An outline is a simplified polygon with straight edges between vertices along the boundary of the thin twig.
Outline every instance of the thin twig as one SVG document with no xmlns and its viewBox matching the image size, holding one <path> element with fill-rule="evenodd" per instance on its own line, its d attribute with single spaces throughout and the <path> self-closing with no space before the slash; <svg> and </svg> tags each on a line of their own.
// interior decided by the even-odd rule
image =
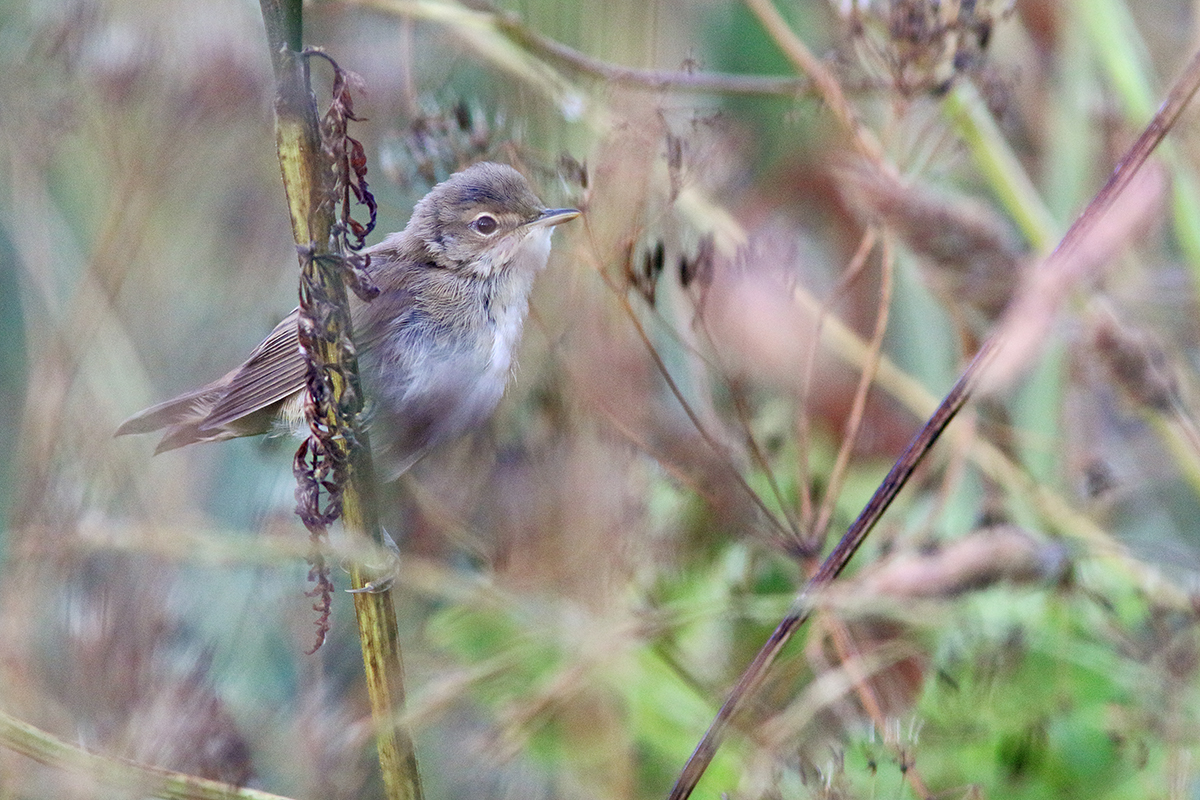
<svg viewBox="0 0 1200 800">
<path fill-rule="evenodd" d="M 817 93 L 829 107 L 835 117 L 851 136 L 858 153 L 874 166 L 890 175 L 896 175 L 896 170 L 886 159 L 881 145 L 873 133 L 863 125 L 857 113 L 847 99 L 843 88 L 838 79 L 821 60 L 815 57 L 800 38 L 794 32 L 770 0 L 744 0 L 745 4 L 758 18 L 768 34 L 794 66 L 810 78 Z"/>
<path fill-rule="evenodd" d="M 812 79 L 787 76 L 766 76 L 690 71 L 661 70 L 627 67 L 610 63 L 588 55 L 527 28 L 515 16 L 497 15 L 497 28 L 511 39 L 535 55 L 551 58 L 579 72 L 607 81 L 650 90 L 798 96 L 813 93 Z"/>
<path fill-rule="evenodd" d="M 788 529 L 772 512 L 732 462 L 728 449 L 720 443 L 706 427 L 685 397 L 650 338 L 629 300 L 628 295 L 610 284 L 618 298 L 622 306 L 671 392 L 699 434 L 714 452 L 720 456 L 729 473 L 756 507 L 762 512 L 766 519 L 777 532 L 784 536 L 788 536 Z"/>
<path fill-rule="evenodd" d="M 802 531 L 789 504 L 786 500 L 766 454 L 754 436 L 750 416 L 750 409 L 739 387 L 733 387 L 730 393 L 738 422 L 744 433 L 746 442 L 751 458 L 764 475 L 770 490 L 791 532 L 793 546 L 802 540 Z M 712 342 L 712 336 L 708 335 L 709 341 Z M 708 330 L 705 325 L 706 335 Z"/>
<path fill-rule="evenodd" d="M 1014 378 L 1031 352 L 1041 344 L 1057 308 L 1064 300 L 1066 291 L 1084 277 L 1095 261 L 1105 259 L 1109 252 L 1087 252 L 1097 249 L 1091 236 L 1094 232 L 1104 230 L 1099 225 L 1139 173 L 1149 157 L 1178 119 L 1183 110 L 1200 86 L 1200 51 L 1198 49 L 1170 90 L 1167 97 L 1147 126 L 1126 152 L 1108 179 L 1040 267 L 1027 276 L 1026 285 L 1007 310 L 994 335 L 1006 339 L 1006 352 L 987 379 L 987 390 L 995 389 Z"/>
<path fill-rule="evenodd" d="M 584 53 L 529 29 L 517 16 L 481 3 L 472 4 L 483 8 L 418 0 L 356 0 L 357 4 L 383 9 L 410 19 L 420 19 L 450 24 L 458 23 L 476 28 L 488 27 L 532 56 L 553 61 L 578 73 L 608 82 L 645 90 L 797 97 L 813 94 L 815 81 L 807 77 L 751 75 L 685 70 L 668 70 L 637 68 L 614 64 Z M 869 91 L 880 88 L 877 81 L 867 80 L 851 88 L 856 91 Z"/>
<path fill-rule="evenodd" d="M 733 463 L 729 449 L 717 440 L 684 395 L 650 337 L 623 287 L 617 284 L 608 272 L 593 264 L 596 272 L 619 302 L 670 391 L 700 436 L 719 458 L 721 464 L 739 487 L 764 516 L 767 521 L 781 537 L 787 538 L 790 532 L 788 527 L 773 513 Z M 591 230 L 585 218 L 585 230 L 591 236 Z"/>
<path fill-rule="evenodd" d="M 827 488 L 810 534 L 813 547 L 819 552 L 819 547 L 825 540 L 837 497 L 845 480 L 853 448 L 857 441 L 865 411 L 867 398 L 878 369 L 889 317 L 894 271 L 894 255 L 890 237 L 884 235 L 881 257 L 880 298 L 874 333 L 871 339 L 847 420 L 838 454 L 828 477 Z"/>
<path fill-rule="evenodd" d="M 910 475 L 968 399 L 981 371 L 995 351 L 990 341 L 984 345 L 930 418 L 895 463 L 866 506 L 816 572 L 805 584 L 793 604 L 792 608 L 740 677 L 687 763 L 669 796 L 671 800 L 684 800 L 689 797 L 715 754 L 734 715 L 764 682 L 769 668 L 792 636 L 810 616 L 814 597 L 841 572 L 907 481 Z"/>
<path fill-rule="evenodd" d="M 220 781 L 210 780 L 92 752 L 54 736 L 48 732 L 0 711 L 0 745 L 42 764 L 74 773 L 105 786 L 127 791 L 134 796 L 151 796 L 168 800 L 289 800 L 285 797 L 254 789 L 237 787 Z M 10 789 L 15 792 L 17 788 L 15 781 Z"/>
<path fill-rule="evenodd" d="M 802 377 L 797 428 L 798 450 L 798 465 L 801 507 L 801 518 L 804 529 L 809 532 L 815 531 L 812 503 L 811 472 L 808 457 L 808 446 L 811 439 L 811 415 L 810 402 L 816 364 L 824 326 L 833 305 L 862 272 L 877 241 L 875 228 L 868 228 L 864 233 L 857 249 L 833 290 L 821 305 L 816 318 Z"/>
<path fill-rule="evenodd" d="M 762 448 L 754 436 L 750 418 L 750 411 L 740 390 L 730 378 L 731 371 L 725 363 L 715 365 L 709 364 L 723 379 L 733 401 L 738 423 L 742 430 L 751 458 L 765 476 L 770 490 L 790 531 L 790 536 L 786 541 L 786 548 L 790 551 L 795 551 L 798 547 L 803 549 L 803 529 L 786 500 L 781 487 Z M 699 327 L 716 359 L 720 361 L 720 351 L 704 316 L 699 315 Z M 698 354 L 697 349 L 688 344 L 689 350 Z"/>
</svg>

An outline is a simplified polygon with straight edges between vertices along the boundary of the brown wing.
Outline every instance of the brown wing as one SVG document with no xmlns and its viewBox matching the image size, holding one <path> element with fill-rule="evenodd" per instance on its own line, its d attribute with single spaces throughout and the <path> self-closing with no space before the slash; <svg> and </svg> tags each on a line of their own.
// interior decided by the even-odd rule
<svg viewBox="0 0 1200 800">
<path fill-rule="evenodd" d="M 266 433 L 272 429 L 275 415 L 283 407 L 290 412 L 295 411 L 287 401 L 304 388 L 307 366 L 299 348 L 297 324 L 298 310 L 288 314 L 253 351 L 245 363 L 208 385 L 140 412 L 124 422 L 116 432 L 117 436 L 167 429 L 156 453 L 198 442 L 205 442 Z M 397 287 L 368 305 L 351 301 L 355 330 L 365 332 L 361 342 L 365 352 L 389 329 L 389 323 L 411 306 L 412 294 L 407 288 Z M 371 250 L 382 259 L 394 259 L 405 244 L 394 236 Z"/>
<path fill-rule="evenodd" d="M 142 411 L 125 421 L 116 432 L 117 436 L 167 429 L 156 453 L 198 442 L 215 441 L 241 436 L 265 433 L 270 430 L 276 406 L 300 390 L 304 385 L 306 365 L 298 347 L 297 314 L 293 312 L 279 324 L 263 342 L 258 345 L 244 364 L 210 384 Z"/>
<path fill-rule="evenodd" d="M 292 395 L 304 387 L 307 367 L 299 348 L 297 324 L 298 308 L 283 319 L 255 349 L 244 364 L 230 375 L 227 389 L 199 426 L 202 431 L 220 428 Z"/>
</svg>

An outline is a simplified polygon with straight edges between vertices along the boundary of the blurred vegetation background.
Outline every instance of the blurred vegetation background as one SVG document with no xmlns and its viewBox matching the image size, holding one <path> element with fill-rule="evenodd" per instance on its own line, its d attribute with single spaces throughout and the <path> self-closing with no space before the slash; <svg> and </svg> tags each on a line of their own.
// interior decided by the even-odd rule
<svg viewBox="0 0 1200 800">
<path fill-rule="evenodd" d="M 428 797 L 662 798 L 737 676 L 780 618 L 821 553 L 836 540 L 1036 264 L 1098 189 L 1197 45 L 1197 4 L 1185 0 L 941 1 L 612 0 L 608 3 L 360 0 L 308 4 L 305 38 L 366 80 L 356 104 L 384 232 L 398 230 L 431 183 L 478 159 L 516 164 L 550 205 L 577 205 L 586 216 L 558 232 L 550 267 L 538 282 L 513 384 L 487 431 L 428 459 L 386 492 L 384 514 L 403 551 L 397 595 L 408 668 L 409 711 Z M 274 148 L 271 75 L 259 7 L 248 0 L 0 2 L 0 437 L 0 711 L 93 751 L 299 798 L 373 797 L 379 790 L 351 602 L 339 597 L 331 640 L 312 657 L 304 530 L 293 514 L 292 442 L 239 440 L 152 456 L 154 437 L 111 438 L 133 411 L 224 374 L 295 305 L 296 266 Z M 745 714 L 697 791 L 700 797 L 1200 797 L 1197 597 L 1200 442 L 1196 427 L 1200 140 L 1189 112 L 1105 233 L 1106 263 L 1072 286 L 1014 380 L 972 406 L 922 468 Z M 96 775 L 37 762 L 0 745 L 0 798 L 126 797 Z M 801 41 L 829 81 L 809 81 Z"/>
</svg>

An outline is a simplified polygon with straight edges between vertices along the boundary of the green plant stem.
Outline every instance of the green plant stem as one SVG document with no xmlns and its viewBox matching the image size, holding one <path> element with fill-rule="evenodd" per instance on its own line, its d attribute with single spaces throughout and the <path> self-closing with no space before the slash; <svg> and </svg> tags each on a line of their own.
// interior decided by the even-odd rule
<svg viewBox="0 0 1200 800">
<path fill-rule="evenodd" d="M 66 742 L 41 729 L 0 711 L 0 743 L 6 748 L 26 756 L 44 765 L 77 773 L 110 787 L 114 787 L 138 794 L 173 800 L 289 800 L 282 796 L 189 775 L 92 752 Z M 4 787 L 10 791 L 16 791 L 16 785 Z"/>
<path fill-rule="evenodd" d="M 1016 222 L 1026 240 L 1036 253 L 1044 255 L 1050 251 L 1060 236 L 1060 227 L 1045 204 L 1024 167 L 1003 136 L 975 87 L 963 80 L 946 96 L 943 106 L 945 114 L 953 123 L 956 131 L 968 148 L 981 172 L 1001 203 Z"/>
<path fill-rule="evenodd" d="M 1148 61 L 1147 48 L 1125 0 L 1089 0 L 1072 4 L 1067 24 L 1078 24 L 1091 41 L 1095 56 L 1107 75 L 1131 125 L 1141 125 L 1154 114 L 1158 97 L 1153 70 Z M 1159 154 L 1171 170 L 1173 202 L 1174 231 L 1195 281 L 1200 274 L 1200 188 L 1195 171 L 1170 143 L 1166 143 Z"/>
<path fill-rule="evenodd" d="M 346 308 L 346 289 L 338 266 L 320 256 L 328 253 L 334 210 L 325 202 L 330 171 L 322 152 L 317 112 L 309 85 L 307 64 L 300 54 L 301 10 L 300 0 L 261 0 L 276 82 L 276 132 L 278 153 L 297 247 L 311 249 L 315 257 L 301 260 L 309 275 L 332 301 Z M 401 726 L 404 702 L 403 663 L 392 596 L 387 588 L 353 595 L 384 787 L 387 800 L 417 800 L 423 796 L 410 732 Z M 346 437 L 337 437 L 351 461 L 350 479 L 343 496 L 342 521 L 348 533 L 383 545 L 383 536 L 374 499 L 374 473 L 366 433 L 359 433 L 354 448 Z M 353 353 L 341 353 L 334 338 L 316 337 L 326 363 L 342 365 L 341 375 L 357 376 L 357 360 Z M 364 566 L 356 565 L 350 570 L 354 588 L 361 589 L 374 577 Z M 346 385 L 334 375 L 331 409 L 338 408 Z M 323 421 L 337 427 L 336 418 Z"/>
</svg>

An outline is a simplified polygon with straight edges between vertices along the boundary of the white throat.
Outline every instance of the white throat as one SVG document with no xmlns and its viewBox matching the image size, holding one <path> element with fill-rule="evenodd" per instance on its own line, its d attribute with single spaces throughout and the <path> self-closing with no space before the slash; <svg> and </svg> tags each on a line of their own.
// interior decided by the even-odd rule
<svg viewBox="0 0 1200 800">
<path fill-rule="evenodd" d="M 512 366 L 513 354 L 520 337 L 528 306 L 528 298 L 536 275 L 546 267 L 550 250 L 550 242 L 553 228 L 539 228 L 532 231 L 518 242 L 504 275 L 498 281 L 491 308 L 501 310 L 494 317 L 494 335 L 488 369 L 489 375 L 505 381 Z"/>
</svg>

